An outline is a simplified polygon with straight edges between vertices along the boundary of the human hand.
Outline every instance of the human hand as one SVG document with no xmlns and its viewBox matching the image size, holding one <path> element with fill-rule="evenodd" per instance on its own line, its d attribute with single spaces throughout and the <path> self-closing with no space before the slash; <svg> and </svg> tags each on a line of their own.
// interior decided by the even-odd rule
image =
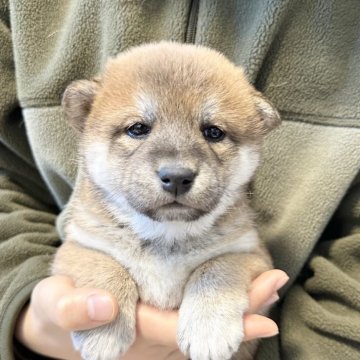
<svg viewBox="0 0 360 360">
<path fill-rule="evenodd" d="M 268 307 L 279 300 L 278 290 L 284 286 L 290 278 L 288 276 L 284 271 L 275 269 L 264 272 L 251 282 L 249 293 L 249 308 L 244 318 L 244 342 L 258 338 L 270 337 L 278 334 L 278 328 L 275 322 L 265 316 L 256 314 L 262 311 L 261 310 Z"/>
<path fill-rule="evenodd" d="M 96 289 L 76 289 L 70 278 L 59 276 L 52 276 L 41 281 L 35 288 L 32 294 L 31 303 L 23 311 L 18 321 L 16 332 L 16 336 L 25 346 L 38 353 L 52 357 L 70 360 L 79 360 L 80 356 L 73 348 L 70 336 L 70 331 L 89 329 L 95 327 L 100 326 L 114 319 L 119 311 L 117 303 L 113 296 L 105 291 Z M 135 342 L 122 359 L 127 360 L 135 360 L 142 359 L 145 353 L 147 359 L 179 360 L 185 358 L 177 348 L 176 339 L 176 332 L 178 317 L 177 311 L 161 311 L 139 303 L 137 310 L 137 337 Z M 253 281 L 250 291 L 250 308 L 244 319 L 245 340 L 275 335 L 278 331 L 277 325 L 271 320 L 263 316 L 255 314 L 266 304 L 277 299 L 277 290 L 286 283 L 288 278 L 285 273 L 279 270 L 271 270 L 262 274 Z M 95 294 L 100 296 L 98 303 L 99 307 L 90 304 L 90 308 L 87 306 Z M 95 314 L 99 315 L 102 320 L 94 320 Z"/>
<path fill-rule="evenodd" d="M 70 335 L 71 331 L 90 329 L 103 325 L 115 319 L 119 309 L 115 298 L 104 290 L 85 288 L 76 288 L 70 278 L 63 276 L 51 276 L 39 282 L 32 292 L 30 304 L 24 308 L 18 320 L 15 333 L 18 340 L 31 350 L 40 354 L 55 358 L 70 360 L 81 360 L 80 354 L 74 350 Z M 175 340 L 175 330 L 168 334 L 168 330 L 176 329 L 177 311 L 161 312 L 149 306 L 139 304 L 137 310 L 137 325 L 138 331 L 136 340 L 128 352 L 121 359 L 128 360 L 143 359 L 145 355 L 148 360 L 156 359 L 177 360 L 185 359 L 178 349 Z M 94 294 L 99 295 L 97 307 L 94 303 Z"/>
<path fill-rule="evenodd" d="M 63 276 L 51 276 L 39 282 L 32 292 L 30 304 L 25 307 L 19 317 L 15 331 L 15 335 L 19 341 L 32 351 L 44 355 L 55 358 L 70 360 L 77 360 L 82 358 L 73 348 L 70 335 L 70 331 L 89 329 L 103 325 L 111 321 L 115 318 L 118 311 L 118 306 L 116 300 L 112 295 L 105 291 L 96 289 L 82 288 L 77 289 L 70 278 Z"/>
</svg>

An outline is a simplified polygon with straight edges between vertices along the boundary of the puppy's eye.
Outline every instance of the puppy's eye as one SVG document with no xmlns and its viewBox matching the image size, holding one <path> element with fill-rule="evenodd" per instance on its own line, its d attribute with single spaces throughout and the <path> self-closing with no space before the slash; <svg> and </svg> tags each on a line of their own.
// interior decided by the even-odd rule
<svg viewBox="0 0 360 360">
<path fill-rule="evenodd" d="M 141 123 L 135 123 L 135 124 L 129 127 L 126 132 L 131 137 L 135 138 L 139 138 L 145 136 L 150 133 L 151 129 L 152 128 L 148 125 Z"/>
<path fill-rule="evenodd" d="M 211 142 L 218 142 L 224 139 L 225 135 L 225 134 L 221 129 L 216 126 L 209 126 L 204 128 L 203 129 L 202 131 L 205 138 L 205 139 Z"/>
</svg>

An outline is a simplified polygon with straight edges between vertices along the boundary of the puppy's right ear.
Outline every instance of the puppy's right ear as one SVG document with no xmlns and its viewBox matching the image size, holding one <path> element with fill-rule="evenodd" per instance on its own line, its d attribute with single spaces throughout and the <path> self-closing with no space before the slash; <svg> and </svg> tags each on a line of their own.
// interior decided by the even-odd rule
<svg viewBox="0 0 360 360">
<path fill-rule="evenodd" d="M 100 87 L 100 78 L 96 78 L 92 80 L 80 80 L 72 82 L 66 89 L 63 96 L 62 101 L 62 105 L 66 116 L 72 127 L 79 132 L 83 131 L 86 119 L 90 112 L 93 102 L 95 98 L 96 94 Z"/>
</svg>

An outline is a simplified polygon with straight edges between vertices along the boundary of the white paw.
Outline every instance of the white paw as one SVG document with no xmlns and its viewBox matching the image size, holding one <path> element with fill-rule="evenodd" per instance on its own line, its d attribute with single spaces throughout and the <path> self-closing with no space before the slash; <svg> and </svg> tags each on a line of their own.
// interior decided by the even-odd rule
<svg viewBox="0 0 360 360">
<path fill-rule="evenodd" d="M 229 360 L 238 350 L 243 338 L 243 314 L 246 307 L 244 304 L 236 303 L 233 301 L 221 303 L 212 302 L 212 304 L 188 300 L 180 306 L 179 323 L 177 337 L 179 347 L 182 352 L 187 355 L 193 360 Z"/>
<path fill-rule="evenodd" d="M 111 323 L 94 329 L 82 331 L 76 331 L 71 334 L 73 344 L 76 350 L 80 352 L 81 356 L 84 360 L 117 360 L 127 351 L 134 341 L 136 335 L 135 324 L 130 325 L 118 319 Z"/>
</svg>

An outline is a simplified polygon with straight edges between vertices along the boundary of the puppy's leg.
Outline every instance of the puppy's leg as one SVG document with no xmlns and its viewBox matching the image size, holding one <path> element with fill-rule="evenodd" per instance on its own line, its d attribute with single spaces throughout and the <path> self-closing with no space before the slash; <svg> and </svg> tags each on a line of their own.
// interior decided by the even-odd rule
<svg viewBox="0 0 360 360">
<path fill-rule="evenodd" d="M 180 307 L 178 331 L 178 343 L 181 350 L 190 356 L 192 360 L 228 360 L 235 356 L 239 359 L 250 359 L 257 347 L 249 344 L 241 347 L 238 353 L 239 347 L 243 338 L 243 316 L 248 307 L 248 288 L 252 279 L 261 273 L 272 268 L 271 263 L 266 253 L 260 253 L 236 254 L 227 254 L 208 261 L 195 270 L 191 276 L 185 288 L 183 301 Z"/>
<path fill-rule="evenodd" d="M 90 330 L 72 332 L 72 338 L 75 348 L 80 351 L 82 358 L 86 360 L 117 360 L 122 354 L 126 352 L 135 339 L 136 333 L 136 313 L 136 305 L 138 298 L 138 294 L 136 286 L 126 269 L 109 256 L 97 251 L 85 248 L 71 241 L 66 241 L 59 249 L 55 257 L 52 269 L 53 274 L 69 275 L 75 282 L 76 287 L 92 287 L 107 290 L 115 296 L 119 304 L 120 312 L 114 321 L 109 324 Z"/>
</svg>

